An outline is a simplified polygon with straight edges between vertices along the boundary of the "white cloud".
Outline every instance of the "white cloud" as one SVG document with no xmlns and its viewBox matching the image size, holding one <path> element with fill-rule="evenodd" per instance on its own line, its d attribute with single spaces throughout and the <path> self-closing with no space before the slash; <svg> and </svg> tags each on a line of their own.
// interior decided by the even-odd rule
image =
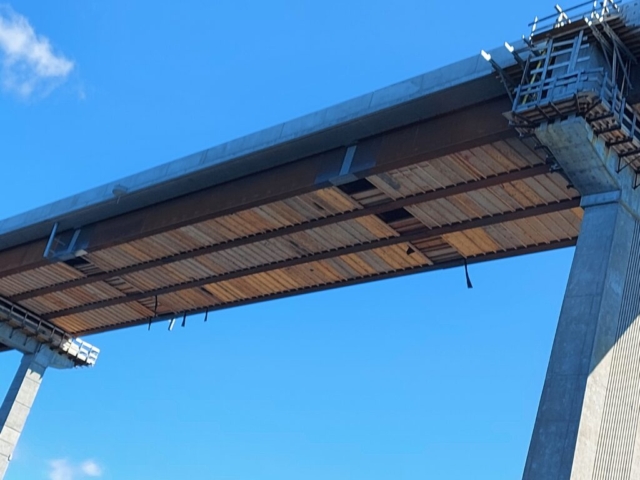
<svg viewBox="0 0 640 480">
<path fill-rule="evenodd" d="M 17 13 L 7 5 L 0 5 L 0 51 L 2 58 L 1 82 L 4 89 L 15 92 L 24 97 L 28 97 L 37 90 L 45 94 L 49 92 L 67 78 L 74 66 L 73 62 L 61 55 L 54 53 L 49 39 L 36 33 L 27 18 Z"/>
<path fill-rule="evenodd" d="M 66 459 L 58 459 L 50 462 L 49 467 L 50 465 L 49 478 L 51 480 L 74 480 L 74 470 Z"/>
<path fill-rule="evenodd" d="M 78 480 L 89 477 L 98 477 L 102 476 L 102 469 L 94 460 L 86 460 L 80 464 L 73 464 L 67 459 L 57 459 L 49 462 L 48 480 Z"/>
<path fill-rule="evenodd" d="M 81 470 L 85 475 L 93 477 L 98 477 L 102 475 L 102 469 L 92 460 L 86 460 L 81 466 Z"/>
</svg>

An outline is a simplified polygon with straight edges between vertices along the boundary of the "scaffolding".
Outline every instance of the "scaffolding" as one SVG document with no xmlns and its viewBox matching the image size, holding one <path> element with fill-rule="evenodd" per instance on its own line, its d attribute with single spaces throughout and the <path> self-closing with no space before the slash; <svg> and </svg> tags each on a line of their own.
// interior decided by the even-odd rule
<svg viewBox="0 0 640 480">
<path fill-rule="evenodd" d="M 9 338 L 16 332 L 22 333 L 25 339 L 33 338 L 39 343 L 47 346 L 56 352 L 69 358 L 78 366 L 94 366 L 100 351 L 98 348 L 79 338 L 74 338 L 56 326 L 40 318 L 18 305 L 0 296 L 0 324 L 4 324 L 10 327 L 11 331 Z"/>
<path fill-rule="evenodd" d="M 626 101 L 633 86 L 631 80 L 632 70 L 637 67 L 640 50 L 639 29 L 628 22 L 619 4 L 606 0 L 581 4 L 566 10 L 556 5 L 556 14 L 532 21 L 530 36 L 524 38 L 524 47 L 518 50 L 510 49 L 520 67 L 521 79 L 514 89 L 504 81 L 504 72 L 500 77 L 507 88 L 513 103 L 511 112 L 506 113 L 512 126 L 525 136 L 534 136 L 536 128 L 543 124 L 578 116 L 584 117 L 596 135 L 605 141 L 607 146 L 616 152 L 618 159 L 618 173 L 629 166 L 635 173 L 634 188 L 640 185 L 640 115 L 634 106 Z"/>
</svg>

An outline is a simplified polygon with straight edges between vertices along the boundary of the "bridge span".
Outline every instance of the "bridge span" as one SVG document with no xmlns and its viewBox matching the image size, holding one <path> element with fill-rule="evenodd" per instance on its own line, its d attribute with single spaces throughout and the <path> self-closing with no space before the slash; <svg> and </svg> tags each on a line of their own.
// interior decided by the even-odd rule
<svg viewBox="0 0 640 480">
<path fill-rule="evenodd" d="M 0 343 L 25 355 L 0 411 L 0 479 L 4 474 L 46 369 L 94 365 L 100 350 L 78 337 L 116 329 L 177 321 L 231 307 L 444 268 L 467 268 L 468 264 L 577 245 L 525 469 L 524 479 L 628 479 L 640 477 L 640 434 L 640 328 L 636 319 L 640 311 L 640 102 L 639 90 L 640 6 L 593 1 L 536 21 L 529 37 L 355 99 L 123 179 L 0 222 Z"/>
</svg>

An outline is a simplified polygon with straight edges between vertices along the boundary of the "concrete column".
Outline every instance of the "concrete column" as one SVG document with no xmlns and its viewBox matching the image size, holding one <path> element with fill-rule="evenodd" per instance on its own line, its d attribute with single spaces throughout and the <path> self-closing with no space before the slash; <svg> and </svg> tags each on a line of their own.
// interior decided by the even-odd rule
<svg viewBox="0 0 640 480">
<path fill-rule="evenodd" d="M 640 223 L 618 199 L 619 192 L 597 196 L 605 203 L 586 206 L 584 217 L 557 329 L 523 477 L 527 480 L 623 480 L 640 478 L 640 436 L 638 430 L 640 415 L 640 268 Z"/>
<path fill-rule="evenodd" d="M 4 478 L 7 469 L 12 455 L 40 386 L 44 373 L 48 365 L 48 357 L 37 354 L 24 354 L 17 372 L 0 408 L 0 479 Z"/>
</svg>

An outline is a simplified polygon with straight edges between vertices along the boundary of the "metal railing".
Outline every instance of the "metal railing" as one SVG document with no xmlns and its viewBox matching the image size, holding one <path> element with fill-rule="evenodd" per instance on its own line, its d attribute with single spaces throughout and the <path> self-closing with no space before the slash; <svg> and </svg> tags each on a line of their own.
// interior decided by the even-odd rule
<svg viewBox="0 0 640 480">
<path fill-rule="evenodd" d="M 532 36 L 527 40 L 520 83 L 512 92 L 513 106 L 509 116 L 511 123 L 522 135 L 535 136 L 535 130 L 540 124 L 577 116 L 583 117 L 598 137 L 617 154 L 618 173 L 629 166 L 634 172 L 634 188 L 640 187 L 640 113 L 625 100 L 631 84 L 631 68 L 638 65 L 638 60 L 616 32 L 612 21 L 620 11 L 619 3 L 607 0 L 586 2 L 566 10 L 556 7 L 557 14 L 536 20 L 531 24 Z"/>
<path fill-rule="evenodd" d="M 78 365 L 90 366 L 94 365 L 100 352 L 98 348 L 78 338 L 73 337 L 54 325 L 38 317 L 20 306 L 0 297 L 0 322 L 6 323 L 30 337 L 34 337 L 37 341 L 60 353 L 69 357 Z"/>
<path fill-rule="evenodd" d="M 513 111 L 521 116 L 529 111 L 537 112 L 548 120 L 565 115 L 579 113 L 580 107 L 580 95 L 587 96 L 591 94 L 600 95 L 602 91 L 606 76 L 604 69 L 593 69 L 570 72 L 561 76 L 548 78 L 518 86 L 516 90 Z M 562 104 L 568 102 L 570 106 L 568 109 L 561 108 Z"/>
<path fill-rule="evenodd" d="M 573 23 L 601 21 L 610 15 L 619 13 L 622 2 L 617 2 L 610 0 L 596 0 L 582 3 L 566 9 L 562 9 L 559 5 L 556 5 L 556 13 L 540 18 L 536 17 L 533 22 L 528 25 L 531 29 L 529 38 L 556 28 L 560 28 Z"/>
</svg>

